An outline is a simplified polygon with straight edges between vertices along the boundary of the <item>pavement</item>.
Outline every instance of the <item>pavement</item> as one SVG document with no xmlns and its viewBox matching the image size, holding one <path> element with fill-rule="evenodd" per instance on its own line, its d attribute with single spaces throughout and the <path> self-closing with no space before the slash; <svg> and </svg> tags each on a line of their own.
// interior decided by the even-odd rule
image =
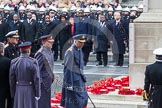
<svg viewBox="0 0 162 108">
<path fill-rule="evenodd" d="M 84 73 L 87 79 L 87 81 L 86 85 L 91 85 L 94 81 L 98 81 L 98 80 L 111 77 L 115 78 L 120 76 L 124 76 L 128 75 L 128 66 L 129 68 L 128 61 L 128 54 L 125 54 L 124 59 L 124 65 L 121 67 L 112 66 L 114 65 L 114 62 L 112 60 L 112 55 L 109 51 L 108 56 L 109 54 L 108 59 L 108 63 L 107 67 L 101 66 L 96 66 L 97 62 L 96 61 L 96 57 L 95 57 L 96 55 L 92 53 L 90 55 L 89 61 L 87 65 L 87 66 L 84 67 Z M 54 73 L 56 77 L 57 75 L 57 82 L 55 79 L 55 81 L 52 85 L 51 90 L 52 88 L 52 98 L 54 95 L 54 93 L 61 91 L 62 82 L 63 78 L 63 67 L 62 62 L 64 61 L 59 60 L 55 62 Z"/>
</svg>

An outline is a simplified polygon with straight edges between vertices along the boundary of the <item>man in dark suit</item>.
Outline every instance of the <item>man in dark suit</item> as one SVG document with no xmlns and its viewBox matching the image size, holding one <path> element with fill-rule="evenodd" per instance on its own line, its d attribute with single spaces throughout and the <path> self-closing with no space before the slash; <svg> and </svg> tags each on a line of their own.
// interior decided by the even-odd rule
<svg viewBox="0 0 162 108">
<path fill-rule="evenodd" d="M 22 22 L 20 22 L 18 14 L 14 14 L 13 16 L 13 20 L 9 23 L 9 31 L 19 30 L 18 31 L 18 33 L 20 37 L 20 41 L 24 41 L 24 38 L 22 34 Z"/>
<path fill-rule="evenodd" d="M 29 41 L 33 43 L 32 44 L 31 55 L 35 55 L 33 54 L 38 50 L 37 45 L 37 36 L 38 24 L 36 20 L 32 19 L 32 13 L 30 12 L 27 13 L 27 18 L 23 23 L 23 34 L 25 41 Z"/>
<path fill-rule="evenodd" d="M 162 48 L 157 48 L 159 49 L 155 49 L 153 52 L 154 55 L 155 53 L 156 57 L 156 62 L 147 66 L 146 67 L 145 74 L 144 85 L 144 89 L 146 94 L 145 95 L 148 100 L 148 108 L 162 108 Z"/>
<path fill-rule="evenodd" d="M 112 52 L 114 56 L 115 62 L 115 66 L 123 66 L 124 59 L 125 49 L 125 45 L 128 35 L 129 30 L 128 32 L 129 27 L 128 29 L 128 24 L 121 19 L 121 14 L 119 12 L 115 12 L 114 14 L 115 20 L 110 24 L 109 28 L 113 34 L 113 37 L 114 35 L 112 42 L 111 40 L 112 48 Z"/>
<path fill-rule="evenodd" d="M 4 45 L 1 41 L 0 43 L 0 70 L 1 68 L 0 73 L 0 108 L 6 108 L 5 106 L 6 100 L 7 102 L 7 108 L 12 108 L 11 103 L 10 89 L 9 86 L 9 74 L 10 64 L 11 60 L 9 58 L 5 57 L 4 56 Z"/>
</svg>

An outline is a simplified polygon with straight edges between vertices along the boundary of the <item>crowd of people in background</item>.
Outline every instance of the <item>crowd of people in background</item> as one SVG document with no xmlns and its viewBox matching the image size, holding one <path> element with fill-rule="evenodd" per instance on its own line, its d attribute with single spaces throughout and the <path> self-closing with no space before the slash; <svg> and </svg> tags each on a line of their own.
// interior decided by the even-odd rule
<svg viewBox="0 0 162 108">
<path fill-rule="evenodd" d="M 129 23 L 132 23 L 134 19 L 140 16 L 143 11 L 143 5 L 136 6 L 130 7 L 122 7 L 122 2 L 121 4 L 118 0 L 114 0 L 110 3 L 106 1 L 102 0 L 93 0 L 79 1 L 70 0 L 72 1 L 65 0 L 61 1 L 61 2 L 57 0 L 45 2 L 41 1 L 37 2 L 38 1 L 32 1 L 28 2 L 27 0 L 22 0 L 18 2 L 13 2 L 9 1 L 5 2 L 1 2 L 0 7 L 0 42 L 6 43 L 6 46 L 10 46 L 16 51 L 18 50 L 15 44 L 19 44 L 23 42 L 28 41 L 32 42 L 32 51 L 31 56 L 33 56 L 40 47 L 41 44 L 39 40 L 40 36 L 51 34 L 55 37 L 55 41 L 53 45 L 52 50 L 54 53 L 54 60 L 57 61 L 58 59 L 63 60 L 65 51 L 69 47 L 72 42 L 71 37 L 78 34 L 84 34 L 91 35 L 91 39 L 87 39 L 87 41 L 84 45 L 83 49 L 84 59 L 84 64 L 86 67 L 90 52 L 96 53 L 97 65 L 102 65 L 107 66 L 108 62 L 108 54 L 107 56 L 108 49 L 111 46 L 114 57 L 116 67 L 117 66 L 122 66 L 124 61 L 123 55 L 125 54 L 125 50 L 129 43 Z M 5 36 L 8 32 L 18 30 L 19 38 L 18 43 L 13 43 Z M 12 55 L 12 53 L 8 52 L 8 55 Z"/>
<path fill-rule="evenodd" d="M 4 85 L 1 90 L 2 97 L 0 101 L 0 106 L 5 107 L 5 100 L 7 99 L 8 108 L 12 108 L 12 102 L 14 107 L 15 108 L 22 108 L 22 106 L 32 106 L 29 108 L 34 108 L 34 99 L 40 108 L 50 108 L 51 86 L 54 80 L 53 69 L 55 61 L 64 59 L 64 66 L 72 67 L 70 71 L 74 74 L 73 71 L 79 72 L 83 70 L 83 66 L 86 66 L 89 60 L 90 52 L 94 52 L 96 55 L 97 66 L 100 65 L 108 66 L 108 49 L 111 49 L 114 57 L 115 66 L 123 66 L 125 52 L 127 47 L 129 50 L 129 23 L 133 23 L 133 20 L 139 17 L 143 11 L 143 5 L 141 4 L 138 8 L 134 6 L 130 8 L 126 7 L 122 7 L 122 3 L 116 0 L 111 3 L 101 0 L 72 1 L 64 0 L 61 2 L 57 0 L 53 1 L 48 1 L 47 3 L 34 1 L 29 2 L 26 0 L 22 0 L 18 2 L 13 2 L 9 1 L 0 3 L 0 61 L 1 73 L 5 73 L 6 76 L 0 75 L 2 81 Z M 74 78 L 74 80 L 82 79 L 80 84 L 86 82 L 84 75 Z M 87 100 L 86 99 L 81 108 L 86 105 Z M 65 72 L 69 73 L 68 68 L 64 68 Z M 61 104 L 66 107 L 66 100 Z M 79 39 L 75 39 L 76 35 L 80 35 Z M 26 103 L 22 102 L 24 98 L 27 99 Z M 66 51 L 69 52 L 65 58 L 64 57 Z M 68 88 L 70 90 L 74 88 L 70 85 Z M 68 58 L 73 58 L 73 62 Z M 83 41 L 82 36 L 86 37 Z M 33 83 L 36 90 L 33 89 Z M 25 93 L 29 93 L 29 95 L 24 95 Z M 70 78 L 72 77 L 68 77 L 67 82 Z M 11 94 L 10 95 L 9 89 L 10 88 Z M 71 65 L 74 65 L 74 69 Z M 10 81 L 10 87 L 9 86 Z"/>
</svg>

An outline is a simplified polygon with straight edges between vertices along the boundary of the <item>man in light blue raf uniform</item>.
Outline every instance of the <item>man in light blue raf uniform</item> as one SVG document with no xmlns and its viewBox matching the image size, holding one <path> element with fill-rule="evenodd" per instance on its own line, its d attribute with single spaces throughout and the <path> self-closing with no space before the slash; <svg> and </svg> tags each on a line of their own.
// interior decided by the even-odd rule
<svg viewBox="0 0 162 108">
<path fill-rule="evenodd" d="M 54 40 L 51 35 L 44 35 L 46 36 L 41 36 L 40 38 L 42 42 L 42 46 L 37 52 L 35 55 L 35 57 L 38 61 L 39 66 L 40 70 L 41 82 L 41 95 L 40 99 L 38 103 L 38 108 L 51 108 L 51 102 L 50 104 L 51 94 L 51 84 L 53 83 L 54 77 L 53 71 L 54 65 L 54 61 L 53 54 L 51 50 L 52 46 L 54 42 Z"/>
<path fill-rule="evenodd" d="M 64 77 L 63 82 L 62 93 L 61 106 L 63 106 L 65 108 L 86 108 L 88 100 L 88 97 L 87 92 L 85 87 L 86 79 L 83 72 L 83 68 L 84 64 L 83 59 L 82 48 L 84 44 L 85 41 L 86 43 L 86 38 L 84 34 L 80 34 L 73 37 L 74 39 L 74 44 L 66 51 L 64 61 Z"/>
</svg>

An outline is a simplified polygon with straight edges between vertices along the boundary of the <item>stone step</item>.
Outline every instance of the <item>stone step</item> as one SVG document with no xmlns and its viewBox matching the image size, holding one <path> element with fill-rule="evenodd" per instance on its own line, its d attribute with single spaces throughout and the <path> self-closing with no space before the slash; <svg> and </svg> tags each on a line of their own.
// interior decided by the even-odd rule
<svg viewBox="0 0 162 108">
<path fill-rule="evenodd" d="M 95 103 L 96 108 L 147 108 L 146 103 L 147 102 L 138 102 L 124 101 L 116 101 L 112 100 L 114 101 L 110 100 L 105 100 L 93 99 L 94 105 Z M 88 108 L 94 108 L 91 102 L 89 100 L 88 104 Z"/>
<path fill-rule="evenodd" d="M 97 108 L 147 108 L 146 103 L 147 102 L 143 101 L 142 96 L 132 95 L 120 95 L 118 94 L 118 90 L 116 90 L 116 91 L 108 93 L 108 94 L 97 95 L 90 93 L 88 93 L 90 98 L 91 98 L 94 103 L 96 107 Z M 88 108 L 93 108 L 93 106 L 90 100 L 89 100 L 88 104 Z"/>
<path fill-rule="evenodd" d="M 138 102 L 142 102 L 143 100 L 142 96 L 132 95 L 119 95 L 117 94 L 117 90 L 115 91 L 116 93 L 112 92 L 111 92 L 107 94 L 98 95 L 90 93 L 88 93 L 91 99 L 105 100 L 109 100 L 114 101 L 112 100 L 117 101 L 130 101 L 135 102 L 133 101 Z"/>
</svg>

